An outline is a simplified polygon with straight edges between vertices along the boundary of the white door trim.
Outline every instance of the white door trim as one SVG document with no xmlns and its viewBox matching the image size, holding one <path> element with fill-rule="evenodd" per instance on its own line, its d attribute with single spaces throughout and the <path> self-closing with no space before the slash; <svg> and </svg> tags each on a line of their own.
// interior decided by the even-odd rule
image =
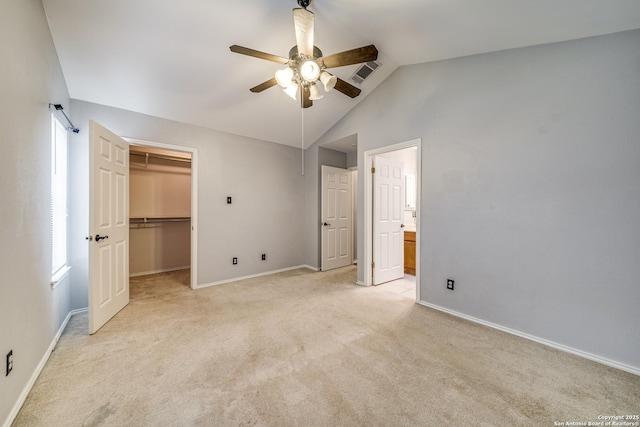
<svg viewBox="0 0 640 427">
<path fill-rule="evenodd" d="M 197 240 L 198 231 L 197 223 L 198 205 L 197 201 L 198 187 L 197 183 L 198 179 L 197 158 L 198 151 L 197 148 L 169 144 L 143 140 L 127 137 L 121 137 L 126 141 L 130 143 L 130 145 L 137 146 L 154 147 L 174 151 L 189 153 L 191 154 L 191 266 L 191 278 L 190 289 L 198 289 L 197 272 L 197 247 L 198 249 Z"/>
<path fill-rule="evenodd" d="M 420 225 L 420 212 L 422 161 L 421 152 L 421 138 L 366 151 L 364 153 L 364 237 L 363 235 L 364 242 L 364 286 L 372 286 L 372 256 L 373 244 L 372 240 L 373 230 L 373 213 L 372 196 L 373 186 L 371 170 L 374 156 L 381 154 L 413 147 L 417 147 L 416 182 L 416 193 L 417 191 L 416 203 L 416 301 L 421 301 L 420 290 Z"/>
</svg>

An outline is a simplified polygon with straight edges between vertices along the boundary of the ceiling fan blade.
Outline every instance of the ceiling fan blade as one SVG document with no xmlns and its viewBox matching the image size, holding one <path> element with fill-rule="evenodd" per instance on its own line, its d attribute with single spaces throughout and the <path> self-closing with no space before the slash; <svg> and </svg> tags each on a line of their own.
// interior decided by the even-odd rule
<svg viewBox="0 0 640 427">
<path fill-rule="evenodd" d="M 254 93 L 258 93 L 263 91 L 277 84 L 277 80 L 274 77 L 256 86 L 251 88 L 250 91 Z"/>
<path fill-rule="evenodd" d="M 373 45 L 362 47 L 330 55 L 322 58 L 326 68 L 331 68 L 367 62 L 376 60 L 378 55 L 378 49 Z"/>
<path fill-rule="evenodd" d="M 361 89 L 358 88 L 350 84 L 339 78 L 337 78 L 336 86 L 333 88 L 352 98 L 357 97 L 361 93 Z"/>
<path fill-rule="evenodd" d="M 308 87 L 303 87 L 302 90 L 302 107 L 304 108 L 308 108 L 312 106 L 313 102 L 310 98 L 310 91 Z"/>
<path fill-rule="evenodd" d="M 293 14 L 298 52 L 308 56 L 313 57 L 314 37 L 314 14 L 306 9 L 300 8 L 293 8 Z"/>
<path fill-rule="evenodd" d="M 289 60 L 286 58 L 266 53 L 252 49 L 236 45 L 233 45 L 229 47 L 232 52 L 246 55 L 278 63 L 282 64 L 286 64 Z"/>
</svg>

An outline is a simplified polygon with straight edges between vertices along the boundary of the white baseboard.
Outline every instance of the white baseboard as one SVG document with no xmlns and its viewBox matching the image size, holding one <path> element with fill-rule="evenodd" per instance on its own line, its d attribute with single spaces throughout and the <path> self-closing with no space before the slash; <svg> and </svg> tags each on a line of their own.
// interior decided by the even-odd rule
<svg viewBox="0 0 640 427">
<path fill-rule="evenodd" d="M 640 376 L 640 368 L 629 365 L 596 355 L 529 334 L 497 324 L 474 317 L 423 301 L 417 302 L 424 306 L 461 318 L 523 338 L 551 347 L 561 351 L 576 355 L 580 357 L 600 363 L 604 365 L 608 366 Z"/>
<path fill-rule="evenodd" d="M 245 276 L 228 279 L 205 284 L 198 285 L 196 289 L 199 289 L 229 283 L 235 282 L 248 279 L 270 275 L 302 268 L 312 269 L 310 270 L 318 271 L 318 270 L 306 265 L 300 265 L 276 270 L 274 270 Z"/>
<path fill-rule="evenodd" d="M 129 275 L 129 277 L 135 277 L 154 274 L 162 273 L 181 270 L 190 269 L 192 267 L 189 265 L 185 266 L 165 269 L 152 270 L 150 271 L 134 273 Z"/>
<path fill-rule="evenodd" d="M 319 272 L 320 270 L 319 268 L 310 266 L 305 264 L 298 267 L 296 268 L 306 268 L 316 272 Z"/>
<path fill-rule="evenodd" d="M 71 317 L 76 314 L 87 311 L 87 308 L 77 310 L 73 310 L 69 312 L 42 358 L 33 373 L 30 379 L 24 388 L 18 399 L 14 405 L 3 425 L 3 427 L 10 427 L 18 414 L 32 388 L 42 371 L 68 323 Z"/>
</svg>

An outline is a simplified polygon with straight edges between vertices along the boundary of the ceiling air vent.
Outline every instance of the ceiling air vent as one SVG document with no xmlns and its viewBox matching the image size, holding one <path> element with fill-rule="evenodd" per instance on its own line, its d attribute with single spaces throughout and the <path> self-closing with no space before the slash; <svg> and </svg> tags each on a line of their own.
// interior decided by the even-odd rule
<svg viewBox="0 0 640 427">
<path fill-rule="evenodd" d="M 381 64 L 375 61 L 371 61 L 365 63 L 361 65 L 351 77 L 352 81 L 358 84 L 360 84 L 372 74 Z"/>
</svg>

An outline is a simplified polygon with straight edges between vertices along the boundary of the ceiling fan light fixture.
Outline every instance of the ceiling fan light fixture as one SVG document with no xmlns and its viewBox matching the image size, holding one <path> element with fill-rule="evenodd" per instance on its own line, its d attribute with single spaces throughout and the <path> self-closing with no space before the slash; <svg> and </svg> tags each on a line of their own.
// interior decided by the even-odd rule
<svg viewBox="0 0 640 427">
<path fill-rule="evenodd" d="M 302 78 L 308 82 L 313 83 L 319 79 L 320 75 L 320 68 L 316 61 L 310 59 L 303 62 L 300 66 L 300 74 Z"/>
<path fill-rule="evenodd" d="M 328 92 L 335 88 L 339 92 L 351 98 L 355 98 L 361 93 L 360 89 L 324 71 L 328 69 L 363 63 L 380 65 L 374 62 L 378 56 L 378 50 L 373 44 L 325 56 L 319 48 L 314 45 L 314 34 L 315 16 L 313 12 L 306 9 L 312 0 L 297 0 L 299 7 L 292 10 L 296 40 L 296 44 L 290 49 L 288 57 L 283 57 L 236 45 L 229 46 L 232 52 L 270 61 L 286 66 L 286 68 L 276 71 L 275 76 L 251 88 L 251 93 L 258 93 L 277 85 L 281 86 L 287 95 L 296 100 L 299 88 L 302 100 L 301 105 L 303 109 L 311 107 L 314 99 L 319 99 L 323 97 L 317 81 L 323 82 L 324 92 Z"/>
<path fill-rule="evenodd" d="M 323 98 L 323 96 L 316 84 L 314 84 L 309 87 L 309 99 L 313 101 Z"/>
<path fill-rule="evenodd" d="M 325 71 L 322 71 L 320 75 L 320 81 L 323 83 L 325 92 L 328 92 L 334 88 L 337 82 L 337 77 Z"/>
<path fill-rule="evenodd" d="M 287 68 L 281 69 L 276 71 L 275 76 L 277 82 L 281 87 L 285 89 L 292 85 L 292 81 L 294 74 L 293 70 L 289 67 L 285 67 Z"/>
<path fill-rule="evenodd" d="M 298 87 L 296 84 L 292 84 L 290 85 L 284 89 L 284 92 L 294 100 L 296 100 L 297 93 L 298 89 Z"/>
</svg>

